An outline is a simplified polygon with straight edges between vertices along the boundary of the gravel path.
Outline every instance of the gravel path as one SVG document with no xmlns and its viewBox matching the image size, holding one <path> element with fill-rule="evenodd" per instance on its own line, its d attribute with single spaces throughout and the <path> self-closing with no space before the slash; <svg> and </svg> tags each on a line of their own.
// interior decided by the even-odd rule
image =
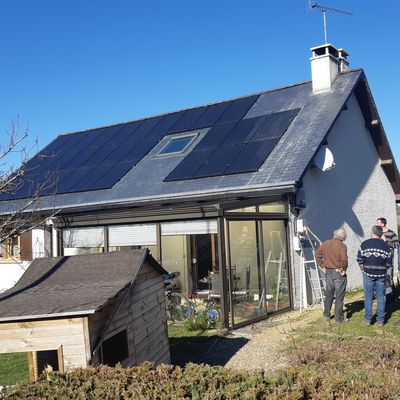
<svg viewBox="0 0 400 400">
<path fill-rule="evenodd" d="M 268 371 L 273 371 L 287 366 L 289 361 L 284 350 L 285 344 L 289 337 L 290 332 L 296 328 L 320 317 L 322 312 L 319 308 L 301 313 L 294 311 L 286 314 L 248 327 L 236 330 L 228 336 L 219 338 L 210 348 L 201 361 L 211 365 L 221 365 L 235 369 L 255 370 L 260 369 Z"/>
</svg>

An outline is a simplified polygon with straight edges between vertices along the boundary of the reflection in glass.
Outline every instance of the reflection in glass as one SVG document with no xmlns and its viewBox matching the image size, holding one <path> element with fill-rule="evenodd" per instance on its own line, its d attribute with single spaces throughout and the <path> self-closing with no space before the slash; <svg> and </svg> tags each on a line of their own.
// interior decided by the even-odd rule
<svg viewBox="0 0 400 400">
<path fill-rule="evenodd" d="M 289 288 L 288 269 L 286 241 L 286 230 L 284 221 L 262 221 L 263 240 L 267 296 L 271 298 L 268 305 L 268 312 L 277 311 L 290 306 L 289 295 Z"/>
<path fill-rule="evenodd" d="M 230 253 L 231 275 L 231 298 L 233 309 L 234 324 L 237 324 L 266 314 L 266 310 L 264 298 L 265 292 L 263 289 L 262 277 L 258 262 L 257 251 L 256 221 L 229 221 L 229 237 Z"/>
<path fill-rule="evenodd" d="M 250 213 L 248 212 L 253 213 L 257 212 L 256 211 L 256 207 L 255 206 L 251 206 L 249 207 L 245 207 L 229 210 L 225 211 L 229 213 L 231 212 L 234 213 L 243 213 L 241 212 Z"/>
<path fill-rule="evenodd" d="M 109 252 L 118 251 L 124 251 L 136 249 L 142 249 L 147 248 L 152 256 L 153 256 L 153 258 L 157 259 L 157 246 L 155 245 L 132 245 L 130 246 L 109 246 L 108 249 Z"/>
<path fill-rule="evenodd" d="M 286 206 L 284 202 L 271 202 L 273 203 L 264 204 L 259 206 L 259 212 L 264 213 L 285 213 L 286 211 Z"/>
<path fill-rule="evenodd" d="M 94 227 L 92 228 L 75 228 L 67 229 L 63 230 L 63 254 L 67 256 L 85 254 L 102 253 L 104 250 L 104 227 Z"/>
<path fill-rule="evenodd" d="M 188 263 L 188 244 L 186 235 L 173 235 L 169 236 L 161 236 L 162 265 L 164 269 L 171 273 L 174 272 L 179 272 L 180 276 L 171 283 L 176 286 L 182 293 L 186 294 L 192 289 L 192 282 L 189 271 L 190 271 L 190 266 Z"/>
</svg>

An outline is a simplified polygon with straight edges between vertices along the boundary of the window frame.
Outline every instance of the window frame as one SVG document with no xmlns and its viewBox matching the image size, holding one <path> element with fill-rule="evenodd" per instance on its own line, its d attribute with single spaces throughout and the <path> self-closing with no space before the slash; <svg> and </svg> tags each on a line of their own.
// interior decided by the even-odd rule
<svg viewBox="0 0 400 400">
<path fill-rule="evenodd" d="M 21 253 L 20 240 L 20 236 L 14 236 L 16 237 L 11 237 L 7 239 L 3 242 L 1 243 L 0 254 L 0 262 L 10 262 L 21 261 Z M 18 249 L 17 250 L 17 255 L 14 255 L 14 248 Z M 3 255 L 2 249 L 4 249 L 5 254 Z M 16 243 L 12 243 L 15 241 L 16 239 Z"/>
<path fill-rule="evenodd" d="M 180 155 L 185 153 L 199 135 L 199 131 L 194 133 L 187 133 L 176 135 L 170 136 L 169 139 L 165 145 L 157 152 L 156 157 L 159 158 Z M 190 139 L 183 149 L 179 151 L 164 153 L 163 152 L 173 141 L 178 140 L 183 138 L 190 138 Z"/>
</svg>

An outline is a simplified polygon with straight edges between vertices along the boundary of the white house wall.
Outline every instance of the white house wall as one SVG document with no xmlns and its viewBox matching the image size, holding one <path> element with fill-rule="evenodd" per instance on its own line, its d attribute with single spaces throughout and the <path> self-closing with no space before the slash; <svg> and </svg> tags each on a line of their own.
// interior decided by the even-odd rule
<svg viewBox="0 0 400 400">
<path fill-rule="evenodd" d="M 10 288 L 15 285 L 30 264 L 31 263 L 27 261 L 23 262 L 18 262 L 20 263 L 9 261 L 11 262 L 0 262 L 0 293 Z"/>
<path fill-rule="evenodd" d="M 29 266 L 32 261 L 16 261 L 8 260 L 6 261 L 0 262 L 0 293 L 14 286 L 20 278 L 24 272 Z M 51 236 L 48 231 L 41 229 L 32 229 L 32 236 L 31 244 L 32 254 L 32 259 L 43 257 L 49 257 L 51 254 Z"/>
<path fill-rule="evenodd" d="M 356 255 L 361 241 L 369 237 L 370 228 L 380 216 L 387 218 L 389 228 L 397 229 L 395 197 L 393 190 L 380 164 L 380 160 L 368 130 L 366 129 L 364 119 L 356 99 L 353 94 L 347 103 L 348 109 L 342 111 L 328 136 L 328 146 L 334 155 L 336 166 L 332 171 L 324 172 L 316 168 L 310 168 L 306 173 L 303 180 L 306 207 L 301 210 L 300 217 L 306 220 L 308 225 L 321 240 L 326 240 L 332 237 L 332 232 L 339 227 L 344 227 L 348 233 L 347 242 L 349 259 L 348 282 L 348 288 L 354 288 L 362 285 L 362 276 L 356 261 Z"/>
</svg>

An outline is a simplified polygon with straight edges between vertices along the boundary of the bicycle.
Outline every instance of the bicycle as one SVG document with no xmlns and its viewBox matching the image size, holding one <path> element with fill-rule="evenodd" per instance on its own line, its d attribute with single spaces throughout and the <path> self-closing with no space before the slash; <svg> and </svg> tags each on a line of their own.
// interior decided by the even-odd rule
<svg viewBox="0 0 400 400">
<path fill-rule="evenodd" d="M 192 305 L 193 312 L 192 316 L 198 315 L 204 313 L 207 319 L 209 326 L 212 326 L 221 319 L 221 314 L 217 304 L 214 298 L 209 294 L 206 299 L 199 300 L 197 296 L 198 296 L 196 292 L 192 292 L 189 297 Z"/>
<path fill-rule="evenodd" d="M 173 321 L 182 322 L 186 320 L 193 315 L 194 311 L 191 302 L 182 294 L 176 291 L 177 289 L 176 285 L 171 284 L 172 280 L 181 274 L 178 272 L 174 272 L 164 276 L 164 280 L 166 301 L 167 316 L 169 320 Z"/>
</svg>

